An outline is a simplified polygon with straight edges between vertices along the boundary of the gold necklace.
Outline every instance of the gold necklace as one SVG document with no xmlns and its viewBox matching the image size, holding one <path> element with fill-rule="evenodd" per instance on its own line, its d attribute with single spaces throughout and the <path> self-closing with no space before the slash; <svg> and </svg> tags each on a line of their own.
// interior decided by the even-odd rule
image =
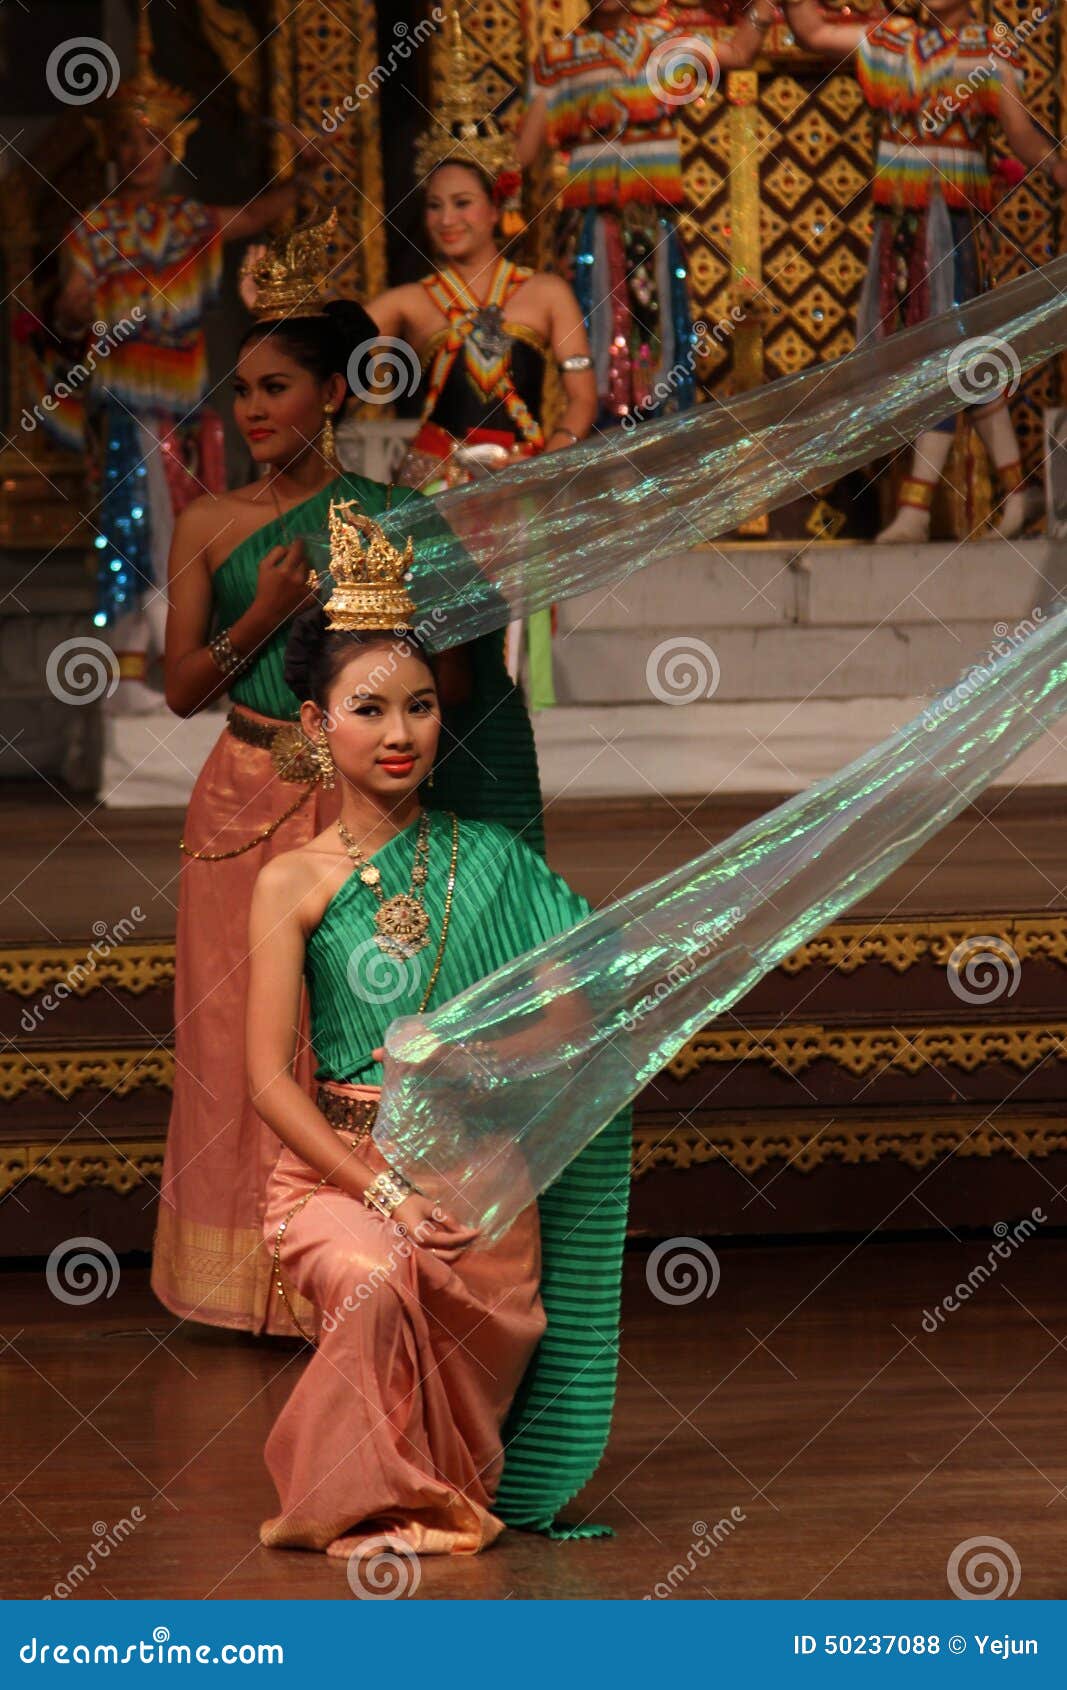
<svg viewBox="0 0 1067 1690">
<path fill-rule="evenodd" d="M 430 833 L 430 815 L 424 811 L 419 823 L 409 890 L 387 900 L 381 887 L 381 872 L 375 863 L 369 862 L 342 820 L 337 820 L 338 831 L 349 857 L 358 871 L 360 879 L 372 892 L 380 904 L 375 919 L 377 945 L 386 955 L 409 959 L 428 944 L 429 917 L 422 900 L 426 881 Z"/>
</svg>

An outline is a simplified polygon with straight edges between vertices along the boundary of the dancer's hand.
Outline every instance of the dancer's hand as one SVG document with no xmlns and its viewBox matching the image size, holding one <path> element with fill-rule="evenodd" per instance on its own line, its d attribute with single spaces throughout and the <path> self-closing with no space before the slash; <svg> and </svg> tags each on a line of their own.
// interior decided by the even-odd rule
<svg viewBox="0 0 1067 1690">
<path fill-rule="evenodd" d="M 277 545 L 266 554 L 259 564 L 255 605 L 270 622 L 272 630 L 299 612 L 315 603 L 316 596 L 310 584 L 310 571 L 302 540 L 296 540 L 287 546 Z"/>
<path fill-rule="evenodd" d="M 456 1261 L 460 1255 L 480 1234 L 480 1228 L 463 1227 L 435 1201 L 414 1192 L 393 1210 L 392 1219 L 420 1247 L 429 1250 L 439 1259 L 450 1264 Z"/>
</svg>

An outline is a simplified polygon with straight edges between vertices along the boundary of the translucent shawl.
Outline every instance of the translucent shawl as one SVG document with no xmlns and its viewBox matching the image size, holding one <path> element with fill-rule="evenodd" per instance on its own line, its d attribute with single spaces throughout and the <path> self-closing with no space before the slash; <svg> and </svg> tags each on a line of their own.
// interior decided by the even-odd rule
<svg viewBox="0 0 1067 1690">
<path fill-rule="evenodd" d="M 399 1020 L 388 1033 L 385 1088 L 374 1136 L 388 1159 L 494 1241 L 701 1026 L 730 1007 L 786 955 L 869 892 L 972 800 L 1067 708 L 1067 611 L 1061 609 L 1009 653 L 983 663 L 919 717 L 838 773 L 740 830 L 730 840 L 509 965 L 426 1017 Z M 729 408 L 713 406 L 528 464 L 495 479 L 393 512 L 393 538 L 415 538 L 422 634 L 439 650 L 572 594 L 603 586 L 832 479 L 970 402 L 986 398 L 1067 343 L 1067 257 L 872 349 L 750 393 Z"/>
<path fill-rule="evenodd" d="M 462 1219 L 484 1228 L 483 1243 L 498 1238 L 533 1196 L 543 1191 L 619 1109 L 666 1065 L 691 1035 L 728 1009 L 779 961 L 879 884 L 974 798 L 1067 708 L 1067 608 L 1061 608 L 1006 654 L 969 671 L 919 716 L 839 772 L 740 829 L 730 839 L 518 959 L 425 1017 L 411 1016 L 395 1022 L 387 1036 L 384 1090 L 374 1136 L 385 1155 L 428 1195 L 443 1198 Z"/>
<path fill-rule="evenodd" d="M 445 649 L 572 596 L 616 582 L 661 558 L 729 533 L 740 522 L 812 491 L 908 440 L 968 402 L 986 401 L 1067 344 L 1067 256 L 871 348 L 731 399 L 535 459 L 475 484 L 395 509 L 382 523 L 396 545 L 414 537 L 419 631 L 430 650 Z"/>
</svg>

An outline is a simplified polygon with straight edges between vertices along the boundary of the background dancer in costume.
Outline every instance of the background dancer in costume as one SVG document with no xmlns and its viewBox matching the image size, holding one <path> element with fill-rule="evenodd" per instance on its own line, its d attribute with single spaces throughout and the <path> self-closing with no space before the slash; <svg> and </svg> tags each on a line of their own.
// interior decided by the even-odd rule
<svg viewBox="0 0 1067 1690">
<path fill-rule="evenodd" d="M 831 20 L 817 0 L 786 0 L 789 25 L 803 45 L 823 53 L 857 52 L 857 75 L 868 105 L 882 117 L 874 182 L 875 232 L 857 320 L 857 344 L 863 345 L 976 297 L 987 285 L 980 234 L 994 201 L 987 153 L 991 132 L 997 125 L 1014 154 L 1029 168 L 1044 170 L 1061 190 L 1067 189 L 1067 161 L 1031 119 L 1022 101 L 1023 71 L 1017 48 L 1006 32 L 977 20 L 967 0 L 924 0 L 918 20 L 892 16 L 872 24 Z M 949 417 L 919 435 L 894 519 L 877 537 L 880 542 L 921 542 L 928 538 L 933 497 L 951 448 L 956 419 Z M 1026 503 L 1019 447 L 1005 397 L 971 411 L 1005 500 L 995 530 L 1006 539 L 1019 535 L 1025 523 Z"/>
<path fill-rule="evenodd" d="M 164 575 L 174 519 L 193 498 L 225 487 L 221 421 L 203 402 L 209 387 L 203 317 L 219 286 L 223 242 L 249 238 L 293 210 L 300 188 L 300 176 L 266 190 L 244 207 L 209 205 L 182 193 L 166 193 L 165 180 L 173 164 L 180 163 L 197 120 L 187 118 L 194 98 L 154 75 L 147 6 L 141 6 L 136 69 L 106 104 L 100 136 L 118 175 L 117 188 L 74 225 L 60 249 L 61 286 L 53 321 L 61 346 L 38 342 L 40 384 L 49 392 L 84 351 L 89 328 L 109 346 L 90 385 L 45 412 L 50 431 L 64 448 L 93 452 L 99 466 L 97 609 L 93 621 L 108 632 L 119 662 L 120 684 L 105 708 L 118 715 L 163 709 L 160 691 L 146 684 L 148 662 L 162 653 L 166 598 L 156 590 Z M 312 143 L 300 136 L 296 164 Z"/>
<path fill-rule="evenodd" d="M 319 1312 L 318 1348 L 273 1429 L 265 1451 L 282 1507 L 260 1532 L 266 1545 L 319 1549 L 339 1558 L 382 1548 L 382 1537 L 418 1553 L 472 1553 L 490 1546 L 506 1523 L 493 1507 L 503 1471 L 535 1479 L 526 1436 L 541 1409 L 533 1378 L 546 1355 L 554 1396 L 565 1404 L 553 1451 L 558 1501 L 574 1494 L 599 1462 L 614 1392 L 618 1292 L 628 1179 L 601 1188 L 562 1244 L 531 1202 L 498 1244 L 472 1252 L 475 1234 L 394 1177 L 371 1141 L 385 1029 L 396 1014 L 446 1000 L 511 957 L 572 925 L 589 907 L 505 828 L 424 812 L 417 791 L 433 766 L 440 722 L 432 669 L 414 639 L 402 636 L 415 608 L 402 583 L 411 558 L 388 545 L 373 523 L 360 523 L 367 552 L 340 508 L 331 511 L 333 593 L 326 607 L 300 617 L 289 641 L 288 683 L 306 698 L 301 721 L 313 738 L 327 713 L 338 722 L 329 740 L 341 790 L 340 819 L 304 847 L 272 861 L 256 883 L 251 922 L 252 973 L 248 1004 L 249 1081 L 257 1107 L 285 1144 L 269 1186 L 264 1229 L 285 1297 L 291 1282 Z M 576 1233 L 584 1240 L 588 1295 L 599 1277 L 615 1303 L 606 1345 L 591 1371 L 566 1346 L 567 1310 L 546 1305 L 557 1259 Z M 302 977 L 306 977 L 320 1084 L 316 1106 L 289 1076 Z M 601 1136 L 628 1162 L 629 1121 L 625 1112 Z M 556 1528 L 555 1535 L 601 1535 L 602 1527 Z M 518 1395 L 520 1412 L 500 1432 Z"/>
<path fill-rule="evenodd" d="M 300 536 L 324 527 L 331 497 L 353 498 L 373 513 L 408 495 L 342 472 L 333 457 L 332 422 L 345 401 L 347 357 L 373 327 L 361 308 L 345 302 L 322 303 L 321 284 L 327 270 L 327 223 L 274 244 L 254 270 L 259 322 L 247 335 L 237 362 L 234 416 L 261 476 L 225 495 L 199 497 L 179 517 L 171 553 L 166 658 L 167 703 L 183 716 L 228 692 L 233 704 L 225 729 L 196 782 L 185 824 L 177 932 L 176 1071 L 152 1272 L 153 1290 L 174 1313 L 210 1323 L 253 1331 L 292 1332 L 289 1316 L 271 1292 L 259 1235 L 266 1181 L 277 1147 L 248 1100 L 241 1038 L 247 977 L 247 914 L 255 876 L 270 856 L 305 843 L 336 813 L 337 797 L 321 779 L 321 749 L 306 745 L 295 723 L 300 702 L 284 684 L 284 646 L 292 616 L 310 602 L 309 570 Z M 297 1061 L 297 1074 L 310 1085 L 310 1060 L 306 1052 Z"/>
<path fill-rule="evenodd" d="M 593 346 L 602 427 L 633 413 L 643 418 L 688 408 L 695 400 L 695 359 L 685 257 L 676 228 L 684 197 L 679 140 L 672 111 L 679 92 L 716 90 L 720 72 L 751 65 L 777 13 L 765 0 L 752 0 L 729 39 L 706 30 L 635 18 L 627 0 L 597 0 L 582 26 L 545 45 L 531 67 L 528 108 L 518 139 L 519 161 L 529 167 L 545 147 L 567 153 L 567 171 L 554 243 L 559 271 L 572 283 L 583 310 Z M 661 382 L 666 400 L 655 393 Z"/>
<path fill-rule="evenodd" d="M 514 213 L 521 181 L 512 145 L 488 112 L 478 112 L 477 93 L 457 14 L 452 12 L 446 102 L 418 143 L 416 169 L 425 186 L 425 227 L 441 267 L 417 283 L 390 290 L 368 305 L 381 334 L 406 338 L 422 361 L 421 425 L 398 475 L 401 482 L 431 492 L 470 480 L 474 474 L 541 451 L 563 449 L 587 437 L 596 414 L 596 390 L 588 341 L 575 295 L 562 278 L 516 266 L 501 252 L 496 232 Z M 533 708 L 553 704 L 549 612 L 542 612 L 528 624 L 528 685 Z M 565 403 L 561 416 L 545 430 L 544 403 L 546 365 L 551 356 L 560 370 Z M 477 643 L 469 659 L 489 671 L 499 667 L 499 640 Z M 512 630 L 508 670 L 518 677 L 517 626 Z"/>
</svg>

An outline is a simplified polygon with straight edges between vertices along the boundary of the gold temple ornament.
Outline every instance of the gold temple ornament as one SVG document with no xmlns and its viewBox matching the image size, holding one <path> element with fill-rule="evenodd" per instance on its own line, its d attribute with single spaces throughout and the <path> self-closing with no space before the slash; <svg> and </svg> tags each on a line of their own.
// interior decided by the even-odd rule
<svg viewBox="0 0 1067 1690">
<path fill-rule="evenodd" d="M 333 588 L 325 606 L 328 630 L 345 632 L 391 630 L 401 633 L 410 629 L 415 603 L 404 583 L 413 565 L 413 543 L 410 536 L 402 553 L 389 542 L 379 525 L 359 509 L 357 500 L 331 501 L 329 515 L 330 572 Z"/>
<path fill-rule="evenodd" d="M 330 271 L 329 244 L 337 228 L 337 211 L 335 206 L 325 219 L 298 227 L 269 241 L 247 266 L 247 276 L 255 291 L 255 302 L 251 309 L 256 321 L 278 321 L 290 317 L 315 317 L 325 315 L 324 287 Z"/>
</svg>

